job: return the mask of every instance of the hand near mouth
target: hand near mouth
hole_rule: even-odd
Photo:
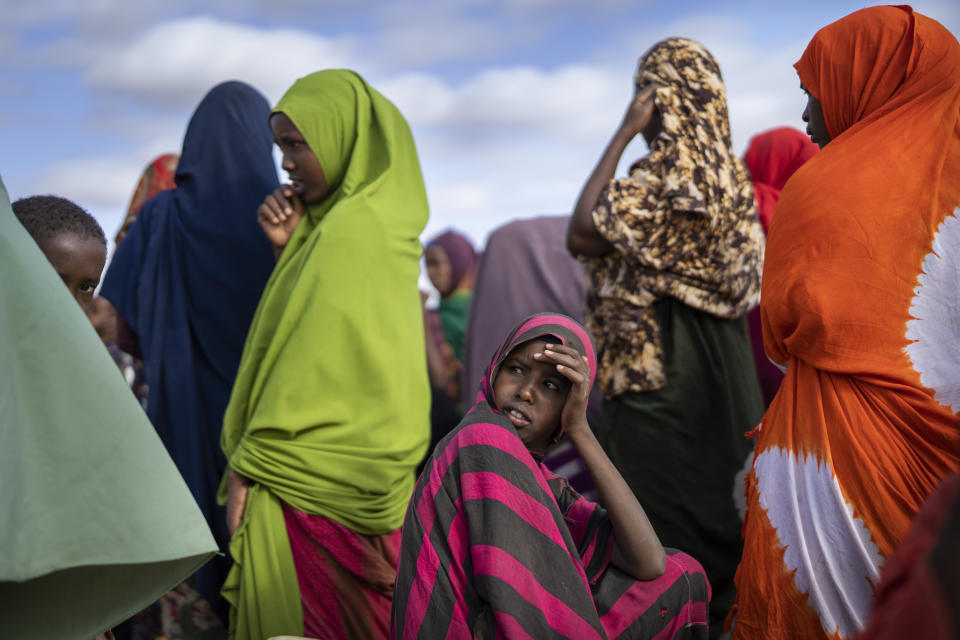
[[[257,214],[260,225],[271,244],[276,258],[278,259],[304,214],[305,208],[300,198],[295,192],[292,185],[283,185],[268,195],[258,209]]]
[[[555,363],[557,367],[557,371],[571,382],[571,387],[561,415],[561,422],[564,431],[568,436],[572,436],[583,430],[589,430],[586,414],[587,402],[590,390],[590,374],[585,357],[581,357],[579,353],[574,349],[565,345],[547,343],[543,352],[534,356],[538,360]]]

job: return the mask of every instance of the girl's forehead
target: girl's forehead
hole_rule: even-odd
[[[564,344],[564,341],[558,337],[551,334],[544,334],[546,335],[538,336],[525,340],[514,345],[505,352],[504,359],[531,346],[535,343]]]

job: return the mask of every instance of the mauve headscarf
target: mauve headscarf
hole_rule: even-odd
[[[463,288],[469,288],[472,283],[477,259],[477,254],[471,242],[463,235],[453,230],[448,230],[429,241],[425,248],[438,247],[444,251],[447,256],[451,266],[451,277],[450,290],[439,292],[444,298],[457,290]]]

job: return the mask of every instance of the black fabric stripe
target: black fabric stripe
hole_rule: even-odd
[[[533,638],[542,639],[560,639],[569,638],[576,640],[566,635],[560,630],[551,629],[542,611],[534,606],[525,599],[507,582],[497,577],[491,576],[477,576],[476,580],[479,589],[488,594],[491,601],[497,603],[494,609],[513,617],[524,630]],[[585,618],[586,622],[593,625],[601,637],[604,635],[599,620],[593,612],[589,617]]]
[[[590,544],[594,544],[595,548],[589,564],[584,567],[585,572],[589,580],[593,580],[605,568],[611,542],[612,526],[604,509],[597,504],[592,511],[589,520],[584,528],[584,534],[577,550],[582,560]],[[573,506],[582,496],[571,487],[566,478],[558,476],[548,480],[555,499],[565,519]]]
[[[706,577],[701,573],[683,572],[666,590],[619,635],[616,639],[648,638],[662,631],[681,611],[690,602],[702,601],[709,604]],[[614,567],[610,567],[595,595],[598,612],[602,618],[616,601],[636,580]],[[698,638],[706,638],[708,634],[708,625],[692,624],[685,629],[683,637]]]
[[[591,514],[586,530],[581,550],[581,557],[590,543],[594,545],[593,554],[589,563],[583,568],[588,578],[591,582],[604,570],[607,565],[613,541],[612,534],[612,525],[605,511],[598,505]]]
[[[456,458],[452,460],[443,478],[431,506],[434,520],[430,523],[420,522],[415,506],[424,498],[426,481],[431,475],[439,453],[446,447],[458,447],[456,440],[460,433],[475,422],[464,422],[436,450],[422,477],[418,481],[405,521],[397,583],[392,615],[397,628],[403,629],[411,588],[417,582],[432,581],[427,613],[422,626],[424,637],[434,634],[443,635],[449,626],[454,606],[454,596],[448,574],[452,558],[447,539],[454,520],[458,513],[455,502],[460,496],[460,479],[465,472],[490,471],[496,473],[518,487],[554,513],[556,523],[563,525],[551,496],[537,486],[533,470],[523,462],[496,446],[479,444],[460,447]],[[418,576],[416,562],[421,552],[423,536],[429,525],[431,531],[428,541],[440,561],[436,576]],[[481,603],[471,585],[466,584],[464,598],[469,614],[473,616]],[[485,411],[478,411],[472,418],[485,423],[483,413],[493,413],[484,405]],[[512,426],[489,424],[480,428],[512,430]],[[467,577],[472,576],[473,568],[468,555],[464,568]]]
[[[498,475],[522,491],[553,512],[556,525],[565,527],[565,523],[558,509],[552,494],[541,489],[534,474],[539,472],[503,450],[491,445],[472,445],[461,448],[456,463],[451,465],[443,481],[444,486],[456,486],[456,495],[460,495],[459,480],[464,473],[489,472]]]
[[[397,578],[391,608],[391,624],[394,629],[403,630],[409,595],[414,583],[418,579],[416,560],[422,546],[421,542],[425,531],[423,525],[408,506],[408,511],[404,522]]]
[[[471,527],[472,544],[499,548],[511,556],[528,569],[543,589],[566,603],[580,616],[596,615],[590,595],[566,549],[559,547],[527,523],[509,507],[500,502],[491,499],[466,503],[466,510],[472,523],[479,525]],[[494,608],[499,608],[499,602],[493,601]]]

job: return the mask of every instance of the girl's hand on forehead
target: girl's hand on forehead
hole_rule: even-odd
[[[583,429],[589,429],[586,417],[587,402],[590,391],[590,374],[586,358],[581,356],[576,350],[566,345],[547,343],[543,352],[533,356],[538,360],[555,363],[558,372],[571,382],[571,387],[563,411],[561,419],[564,430],[568,435]]]
[[[268,195],[258,209],[258,220],[264,232],[274,249],[277,258],[289,240],[305,212],[305,208],[301,200],[293,191],[290,185],[283,185]]]

